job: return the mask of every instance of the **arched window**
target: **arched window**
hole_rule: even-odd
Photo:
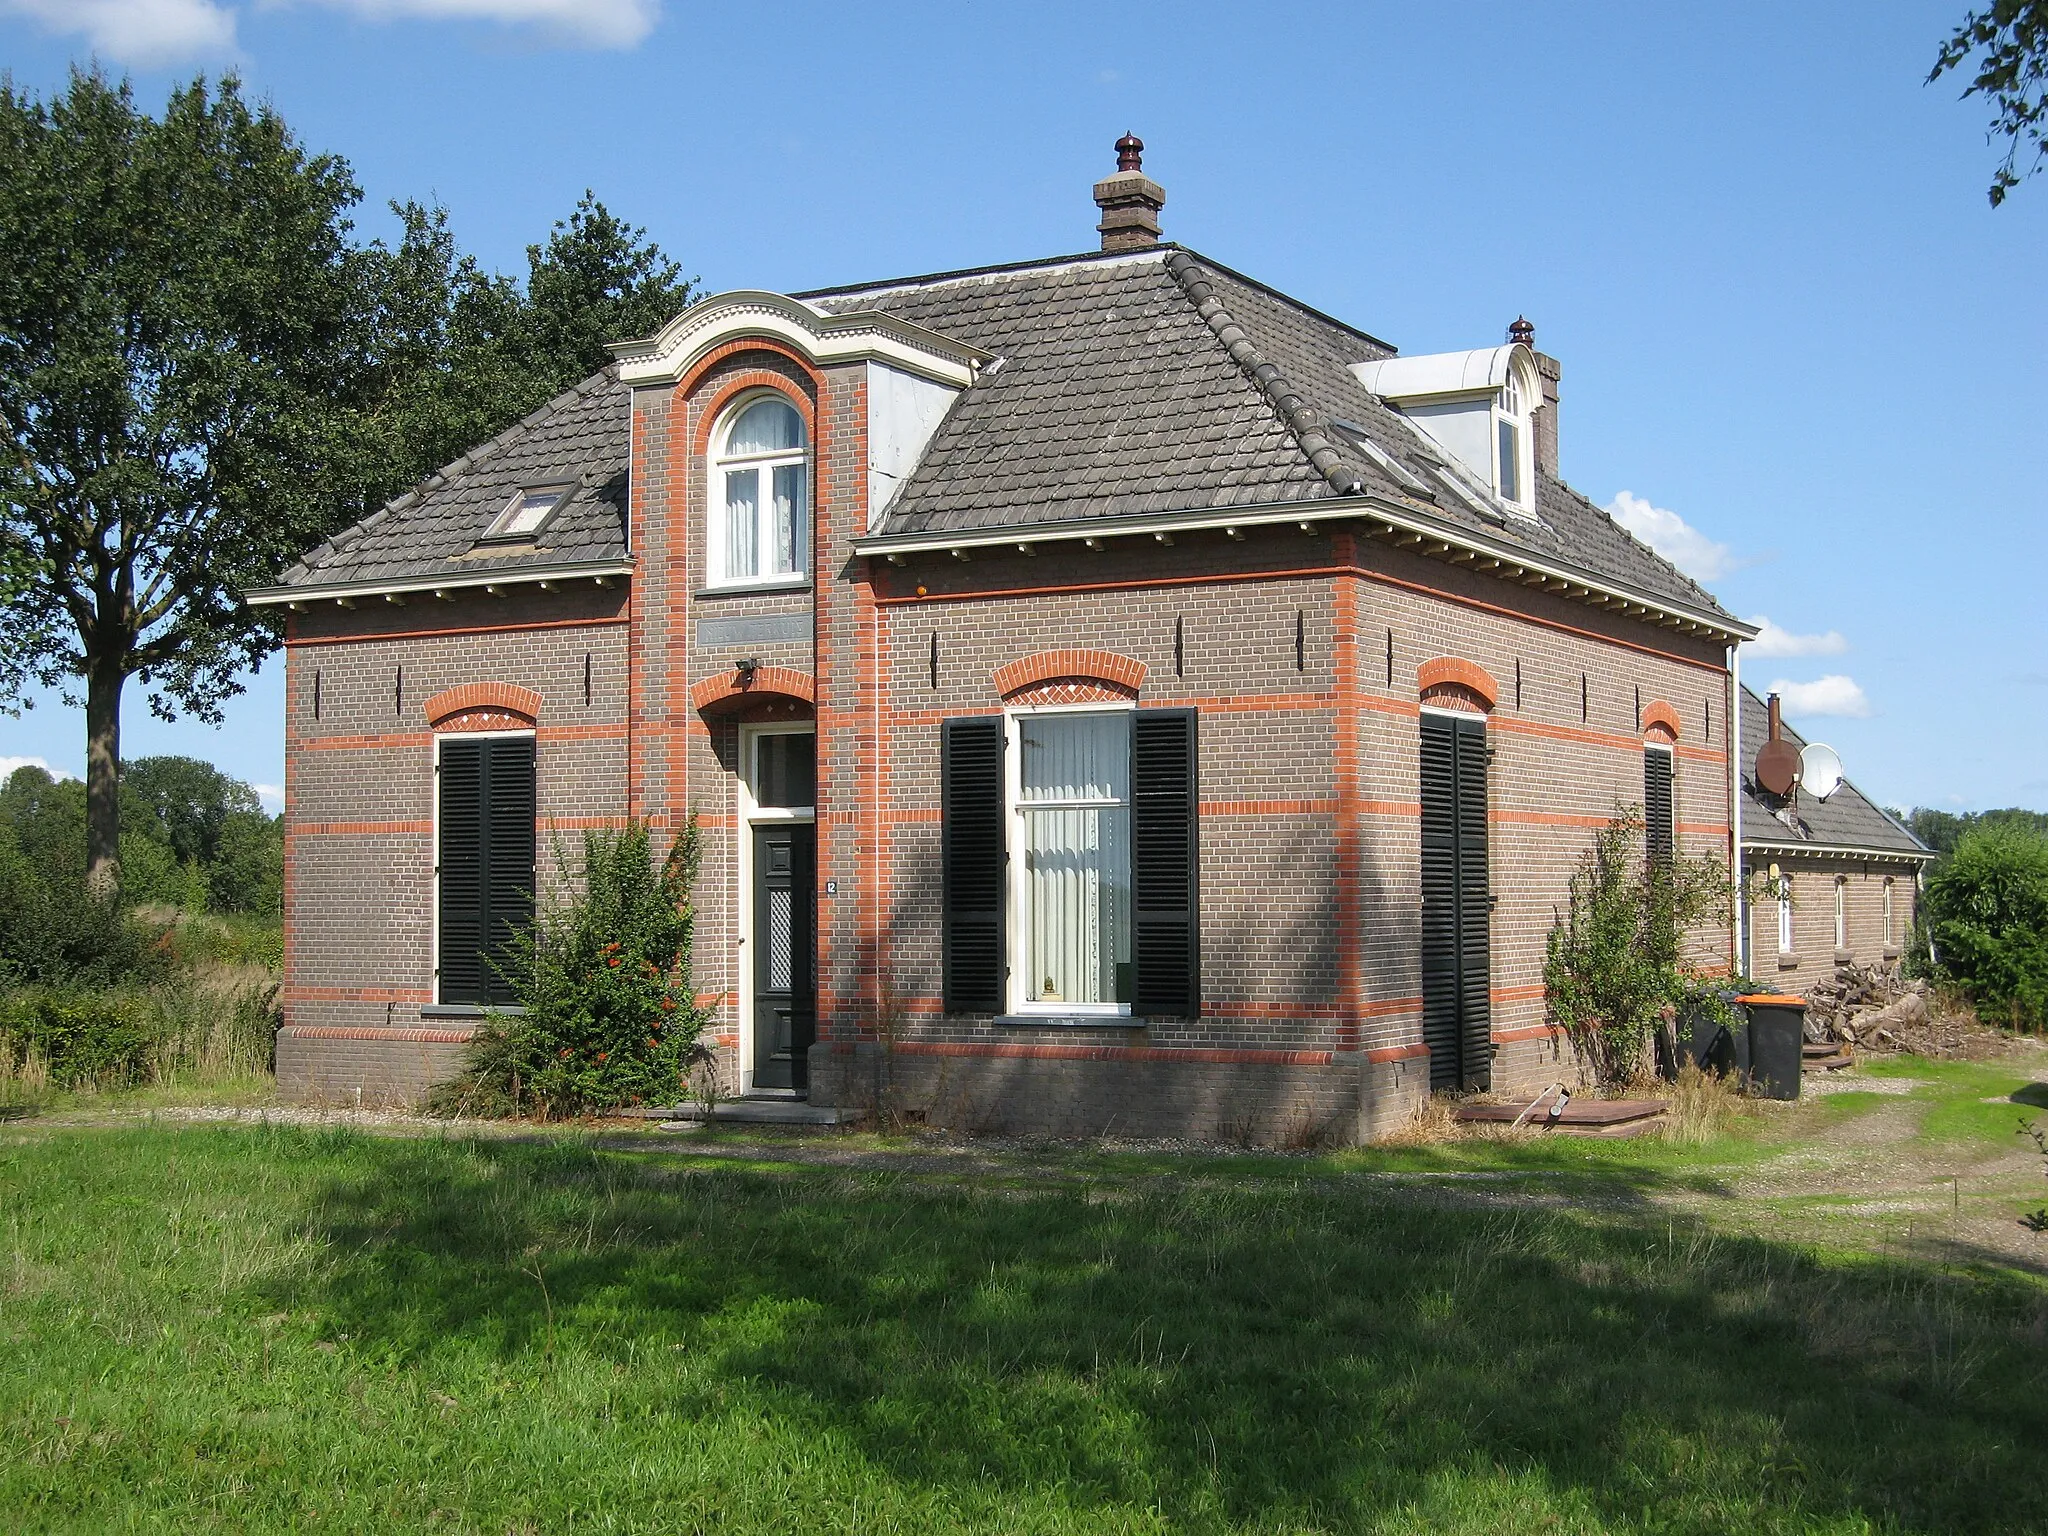
[[[1846,897],[1848,883],[1847,878],[1838,876],[1834,886],[1834,947],[1838,950],[1847,950],[1848,944]]]
[[[1779,949],[1781,954],[1793,954],[1794,948],[1792,878],[1788,873],[1779,877],[1778,913]]]
[[[1883,883],[1883,943],[1887,950],[1894,948],[1896,944],[1894,914],[1894,879],[1888,876]]]
[[[1524,354],[1518,351],[1511,361],[1496,405],[1496,486],[1502,499],[1525,507],[1533,504],[1533,444],[1530,417],[1538,397],[1537,385]]]
[[[710,480],[714,510],[711,564],[714,584],[729,585],[785,580],[807,572],[810,511],[808,444],[801,416],[780,394],[764,393],[742,400],[714,438],[714,463]]]

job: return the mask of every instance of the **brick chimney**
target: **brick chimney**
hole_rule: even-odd
[[[1562,478],[1559,466],[1559,433],[1558,418],[1561,365],[1558,360],[1535,349],[1535,326],[1524,317],[1520,317],[1508,327],[1507,339],[1511,343],[1521,343],[1531,348],[1541,384],[1541,402],[1532,413],[1534,458],[1538,469],[1556,478]]]
[[[1094,200],[1103,213],[1098,227],[1103,251],[1124,251],[1150,248],[1160,243],[1161,232],[1158,216],[1165,201],[1164,189],[1141,172],[1143,142],[1128,132],[1117,141],[1118,171],[1094,185]]]

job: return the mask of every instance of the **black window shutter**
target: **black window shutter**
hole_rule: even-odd
[[[509,962],[511,937],[532,921],[536,833],[535,749],[532,738],[489,738],[477,740],[447,739],[441,743],[439,779],[439,1000],[444,1003],[507,1003],[513,990],[492,962]]]
[[[439,769],[438,930],[438,999],[445,1004],[484,1002],[481,958],[485,928],[484,823],[484,741],[449,739],[441,742]]]
[[[1132,836],[1135,981],[1133,1011],[1136,1016],[1197,1017],[1200,1012],[1199,901],[1199,798],[1197,714],[1193,709],[1137,710],[1133,724],[1132,787]]]
[[[1477,716],[1456,719],[1459,899],[1462,1042],[1461,1074],[1465,1088],[1482,1091],[1490,1088],[1492,1055],[1490,999],[1490,874],[1488,852],[1488,751],[1485,721]]]
[[[1004,920],[1007,889],[1005,822],[1005,726],[1001,716],[950,719],[942,722],[942,782],[943,982],[945,1009],[950,1013],[999,1013],[1004,1010],[1006,974]]]
[[[1487,850],[1487,745],[1483,719],[1426,712],[1421,717],[1421,838],[1423,1037],[1430,1051],[1431,1090],[1484,1089],[1490,1082],[1491,1052],[1490,985],[1490,897]]]
[[[536,758],[533,738],[496,738],[485,743],[485,862],[486,914],[484,934],[483,987],[486,1001],[505,1004],[515,1000],[511,981],[500,970],[513,962],[513,936],[529,927],[533,918],[536,853]]]
[[[1655,864],[1670,867],[1675,853],[1673,752],[1649,747],[1645,752],[1645,845],[1648,858]]]

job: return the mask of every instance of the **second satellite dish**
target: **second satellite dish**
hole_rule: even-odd
[[[1841,785],[1843,778],[1841,759],[1833,749],[1823,744],[1810,743],[1800,753],[1800,780],[1805,789],[1817,799],[1824,801]]]

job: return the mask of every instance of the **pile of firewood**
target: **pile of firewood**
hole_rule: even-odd
[[[1805,1032],[1808,1043],[1847,1045],[1869,1051],[1905,1051],[1934,1056],[1950,1054],[1962,1043],[1963,1030],[1934,1016],[1925,980],[1902,978],[1895,966],[1838,966],[1833,979],[1817,983],[1807,993]]]

